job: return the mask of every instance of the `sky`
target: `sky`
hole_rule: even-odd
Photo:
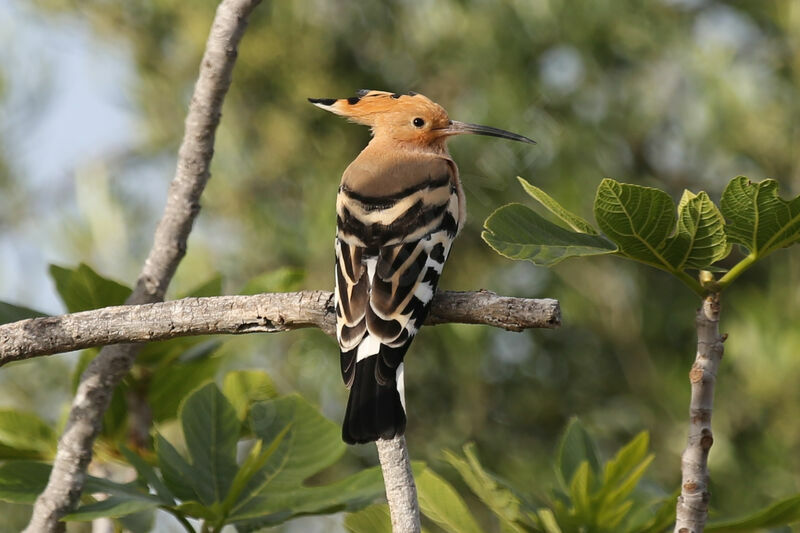
[[[96,163],[101,156],[131,143],[135,133],[135,116],[124,90],[133,72],[129,55],[122,41],[116,48],[93,37],[87,24],[74,17],[42,17],[22,0],[0,0],[0,64],[8,75],[8,97],[0,105],[0,139],[13,160],[13,169],[22,177],[21,181],[34,200],[28,208],[32,211],[11,231],[0,235],[0,299],[53,313],[61,312],[62,308],[47,275],[47,267],[50,263],[73,264],[77,262],[69,251],[59,246],[59,236],[64,218],[77,214],[81,170]]]

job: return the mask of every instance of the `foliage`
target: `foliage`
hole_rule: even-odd
[[[65,518],[74,521],[86,521],[101,517],[121,518],[135,513],[159,508],[180,517],[183,523],[189,517],[204,520],[212,531],[218,531],[227,523],[234,523],[239,531],[249,531],[280,523],[299,515],[357,509],[371,502],[384,492],[379,468],[367,469],[328,485],[306,486],[303,481],[334,463],[344,453],[344,446],[338,438],[338,426],[322,417],[304,400],[295,394],[253,403],[249,411],[249,423],[253,436],[243,460],[238,463],[236,457],[241,434],[241,423],[234,406],[214,384],[207,384],[191,393],[181,405],[178,415],[182,428],[186,450],[185,455],[161,434],[157,434],[155,464],[151,464],[142,456],[120,444],[117,451],[136,470],[137,480],[131,483],[119,483],[90,476],[85,494],[100,492],[107,494],[105,499],[96,500],[86,497],[80,507]],[[0,499],[15,503],[31,503],[46,484],[51,466],[43,463],[17,460],[0,465]],[[267,377],[247,373],[245,377],[233,374],[231,380],[241,384],[263,381]],[[256,398],[263,393],[258,384],[249,391]],[[248,390],[239,388],[235,393],[240,400]],[[25,426],[19,418],[21,431]]]
[[[722,195],[722,210],[718,209],[705,191],[695,194],[687,190],[682,195],[675,215],[675,206],[667,192],[654,188],[622,183],[606,178],[599,184],[594,203],[594,215],[603,236],[583,219],[567,210],[542,190],[519,178],[526,192],[571,229],[564,228],[548,221],[523,205],[511,204],[499,208],[485,222],[484,240],[500,254],[513,259],[526,259],[538,265],[551,266],[568,257],[613,253],[667,271],[680,279],[699,295],[709,290],[722,290],[757,260],[782,247],[786,247],[800,241],[800,195],[788,202],[777,195],[777,182],[769,180],[754,184],[744,177],[736,177],[729,183]],[[717,282],[703,287],[688,274],[687,270],[707,270],[730,254],[733,243],[747,247],[751,252]]]
[[[534,504],[542,490],[540,481],[525,487],[513,486],[485,470],[478,460],[474,444],[464,445],[463,456],[445,451],[445,460],[453,467],[470,490],[491,513],[503,533],[660,533],[666,531],[675,521],[675,495],[653,488],[652,483],[643,483],[642,478],[654,459],[654,454],[648,453],[649,439],[647,432],[641,432],[616,452],[613,458],[601,464],[598,457],[597,446],[581,422],[573,417],[561,435],[554,460],[556,485],[540,503]],[[451,484],[428,468],[416,472],[420,505],[424,516],[448,533],[464,533],[485,531],[474,517],[475,508],[467,505]],[[734,520],[717,520],[705,527],[708,532],[758,531],[767,527],[780,527],[800,521],[800,494]],[[345,525],[351,533],[386,532],[392,531],[386,505],[374,505],[347,516]]]

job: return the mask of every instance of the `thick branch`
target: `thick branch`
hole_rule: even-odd
[[[389,506],[393,533],[419,533],[421,528],[419,507],[416,489],[406,444],[405,438],[401,436],[390,440],[379,439],[376,444],[383,475],[387,499]]]
[[[704,299],[702,307],[697,311],[696,326],[698,339],[696,359],[689,374],[691,386],[690,414],[687,444],[681,459],[682,478],[681,493],[677,501],[675,533],[702,533],[707,522],[709,495],[709,476],[707,464],[708,454],[713,442],[713,435],[711,427],[714,388],[718,367],[723,355],[725,338],[719,334],[719,315],[720,309],[719,294],[710,294]]]
[[[250,296],[224,296],[186,299],[134,306],[118,306],[60,316],[29,319],[0,326],[0,366],[12,361],[103,345],[161,340],[184,336],[212,334],[239,334],[261,332],[278,332],[307,327],[318,327],[331,336],[335,331],[335,312],[332,293],[323,291],[305,291],[290,293],[273,293]],[[560,309],[557,300],[504,297],[488,291],[474,292],[437,292],[427,324],[453,322],[489,325],[516,331],[528,328],[552,328],[560,325]]]
[[[176,172],[170,187],[164,212],[155,233],[153,245],[127,304],[141,304],[162,300],[173,275],[186,250],[188,236],[200,207],[199,199],[209,177],[209,167],[213,153],[214,135],[220,118],[223,99],[230,85],[238,45],[244,32],[248,16],[260,0],[223,0],[217,10],[209,35],[186,121],[184,137],[178,155]],[[85,371],[74,400],[66,428],[60,440],[52,472],[46,490],[37,498],[26,533],[64,531],[64,523],[58,520],[77,505],[92,453],[92,448],[113,390],[130,369],[138,351],[137,345],[121,344],[103,350]]]

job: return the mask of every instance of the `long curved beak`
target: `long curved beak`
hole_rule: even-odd
[[[534,140],[518,134],[513,133],[500,129],[481,125],[473,124],[452,120],[447,128],[440,130],[443,135],[475,134],[503,138],[533,144],[537,144]]]

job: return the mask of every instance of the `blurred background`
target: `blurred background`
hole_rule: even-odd
[[[407,358],[408,440],[413,459],[424,460],[457,484],[440,453],[474,440],[485,467],[537,495],[553,485],[551,460],[557,435],[572,414],[582,418],[607,455],[641,430],[650,431],[656,459],[646,479],[669,492],[680,485],[679,456],[685,442],[689,393],[687,374],[694,357],[694,294],[666,274],[614,257],[569,260],[550,270],[497,257],[480,239],[483,220],[498,206],[522,198],[517,174],[538,185],[569,208],[590,218],[594,191],[603,177],[666,189],[677,200],[683,189],[706,190],[716,201],[728,180],[737,175],[780,180],[783,197],[800,194],[800,3],[795,1],[629,0],[430,0],[371,2],[300,0],[263,3],[254,13],[242,45],[218,135],[212,175],[187,254],[170,289],[173,297],[221,275],[224,294],[235,293],[258,275],[263,287],[284,290],[333,288],[334,199],[342,171],[369,139],[368,131],[312,107],[306,97],[347,97],[362,88],[421,92],[444,106],[454,119],[500,127],[538,140],[535,147],[488,138],[456,138],[449,144],[466,190],[469,218],[445,268],[441,288],[459,290],[489,289],[508,295],[558,298],[563,308],[563,328],[517,334],[475,326],[426,327]],[[86,262],[103,275],[132,284],[147,252],[172,174],[186,111],[216,2],[161,0],[0,0],[0,299],[54,314],[64,312],[47,272],[48,265]],[[775,254],[739,279],[724,296],[722,330],[730,334],[718,381],[714,418],[715,440],[710,459],[714,514],[729,517],[800,491],[800,247]],[[336,344],[317,330],[226,339],[218,369],[266,368],[283,392],[299,391],[336,422],[342,418],[347,395],[340,381]],[[71,389],[65,377],[76,357],[58,356],[2,369],[0,405],[34,410],[54,424],[62,417]],[[346,459],[353,466],[375,463],[373,447],[355,447]],[[329,519],[314,519],[285,530],[324,531],[335,526]]]

